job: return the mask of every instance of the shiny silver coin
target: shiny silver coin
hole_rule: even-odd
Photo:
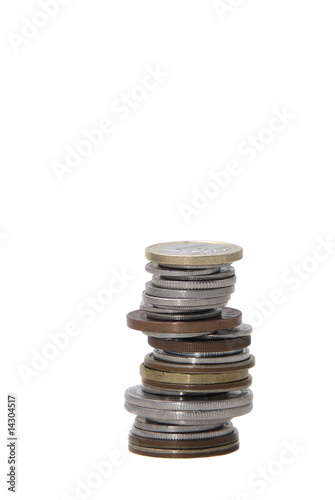
[[[231,420],[231,419],[251,412],[252,408],[252,403],[246,404],[242,406],[238,407],[215,410],[188,411],[178,410],[155,409],[133,405],[126,402],[125,405],[125,409],[129,412],[135,415],[166,423],[179,422],[186,425],[189,423],[200,423],[219,422],[223,420]],[[151,396],[155,396],[152,393]]]
[[[180,433],[201,432],[218,429],[222,425],[229,427],[232,425],[230,421],[223,422],[223,424],[216,424],[194,425],[172,425],[159,423],[140,417],[136,417],[134,425],[137,429],[154,432],[175,433]]]
[[[153,353],[153,357],[159,360],[168,362],[184,364],[222,364],[239,362],[244,361],[250,358],[250,354],[249,349],[246,348],[239,352],[233,354],[225,353],[218,353],[213,356],[186,355],[184,354],[180,355],[177,353],[171,353],[166,351],[158,350],[154,349]]]
[[[217,438],[228,434],[233,431],[233,426],[230,422],[230,425],[224,425],[214,430],[203,431],[197,432],[180,432],[176,433],[166,432],[154,432],[146,430],[139,429],[133,424],[132,429],[133,434],[142,437],[150,439],[156,439],[174,441],[186,440],[205,439]],[[178,426],[183,429],[187,426]],[[166,426],[162,425],[162,427],[168,427]]]
[[[208,280],[208,276],[203,280],[199,277],[195,280],[191,280],[187,281],[171,280],[164,279],[155,275],[152,278],[152,283],[156,286],[162,288],[178,290],[198,289],[201,290],[222,288],[234,285],[236,282],[236,276],[226,277],[215,274],[215,279],[211,280]]]
[[[157,287],[150,282],[145,284],[145,292],[149,295],[155,297],[165,298],[182,299],[204,299],[217,298],[219,299],[233,293],[236,287],[232,286],[222,288],[199,290],[194,289],[192,290],[176,290]]]
[[[162,395],[154,395],[143,391],[141,385],[129,387],[125,392],[125,403],[138,407],[163,410],[183,411],[188,412],[211,411],[235,408],[246,406],[252,402],[253,396],[251,389],[246,389],[239,391],[231,391],[228,393],[222,393],[214,395],[207,395],[201,399],[193,396],[168,398]],[[147,416],[145,417],[155,420],[154,418]]]
[[[176,309],[181,310],[189,310],[208,309],[218,307],[220,307],[222,303],[227,301],[230,295],[224,296],[219,298],[197,299],[179,299],[154,297],[143,292],[142,296],[143,300],[146,304],[150,304],[162,308],[167,308],[172,310]]]
[[[145,267],[145,270],[150,273],[155,275],[162,276],[180,278],[188,278],[194,276],[204,276],[213,274],[221,272],[230,273],[234,272],[233,268],[229,267],[221,268],[217,266],[210,268],[197,268],[199,269],[189,268],[165,267],[153,262],[149,262]]]

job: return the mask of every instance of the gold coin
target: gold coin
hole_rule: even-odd
[[[204,266],[228,264],[241,259],[243,255],[243,250],[240,246],[228,243],[208,241],[184,241],[180,242],[171,242],[156,244],[146,248],[145,255],[148,260],[162,265],[183,266]]]
[[[196,374],[169,372],[161,371],[148,368],[142,363],[140,366],[140,374],[144,379],[161,382],[180,384],[216,384],[236,381],[244,379],[248,377],[248,370],[220,373],[210,373]]]

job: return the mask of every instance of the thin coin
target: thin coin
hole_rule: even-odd
[[[161,433],[163,434],[170,433],[174,433],[178,434],[183,433],[195,433],[207,431],[213,431],[225,426],[228,432],[232,427],[232,423],[229,421],[227,421],[222,424],[190,425],[172,425],[164,424],[148,420],[148,419],[140,417],[136,417],[135,420],[134,425],[136,429],[151,432]]]
[[[211,439],[220,437],[229,434],[233,431],[233,427],[231,422],[229,426],[223,425],[213,430],[203,430],[196,432],[185,432],[184,430],[186,426],[179,426],[180,428],[178,432],[168,432],[158,431],[160,432],[145,430],[137,428],[135,424],[132,427],[132,431],[133,435],[144,438],[149,439],[155,439],[180,442],[181,441],[189,441],[201,439]],[[161,425],[162,428],[166,428],[167,426]]]
[[[165,351],[155,349],[152,354],[155,359],[171,363],[197,365],[229,364],[244,361],[250,359],[250,353],[249,349],[244,349],[241,351],[229,351],[233,354],[223,353],[219,353],[211,354],[200,355],[200,353],[192,355],[187,355],[179,353],[173,353]]]

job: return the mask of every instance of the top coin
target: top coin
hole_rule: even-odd
[[[228,243],[205,241],[183,241],[181,242],[171,242],[156,244],[146,248],[145,255],[148,260],[154,262],[164,265],[181,266],[204,266],[217,264],[219,265],[228,264],[241,259],[243,255],[243,250],[240,246]]]

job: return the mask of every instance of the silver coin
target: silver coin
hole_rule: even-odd
[[[207,310],[203,310],[200,312],[176,312],[176,310],[160,309],[154,306],[142,302],[140,305],[140,309],[145,311],[148,317],[152,319],[164,320],[171,321],[193,321],[206,319],[210,319],[221,315],[222,311],[221,307]],[[223,307],[226,304],[222,304]]]
[[[217,422],[224,420],[229,420],[238,416],[244,415],[252,411],[252,403],[246,404],[242,406],[233,408],[228,408],[216,410],[186,411],[175,410],[155,409],[133,405],[126,402],[125,405],[125,409],[129,412],[138,416],[144,417],[161,422],[169,423],[178,421],[187,425],[189,423],[208,423],[212,421]]]
[[[234,275],[230,277],[225,278],[216,274],[215,279],[211,280],[201,280],[198,276],[198,279],[193,281],[192,280],[186,281],[172,280],[168,280],[161,278],[157,278],[155,274],[152,278],[152,283],[156,286],[162,288],[178,290],[197,289],[201,290],[223,288],[234,285],[236,282],[236,276]]]
[[[127,389],[125,393],[125,397],[126,403],[134,406],[160,410],[187,411],[193,412],[212,411],[241,407],[251,403],[253,398],[252,390],[246,389],[239,391],[233,391],[216,395],[206,395],[201,399],[192,396],[186,397],[182,397],[166,398],[166,396],[149,394],[143,391],[141,384]],[[146,418],[152,418],[148,416]]]
[[[154,432],[146,430],[138,429],[134,424],[132,427],[132,433],[137,436],[146,438],[151,439],[156,439],[174,441],[186,440],[205,439],[217,438],[232,433],[234,428],[232,424],[228,425],[223,425],[215,430],[211,430],[196,432],[185,432],[187,433],[181,431],[177,433],[165,432]],[[178,426],[183,429],[187,426]],[[162,425],[162,427],[168,427],[163,425]]]
[[[157,287],[150,282],[147,282],[145,286],[145,292],[149,295],[155,297],[165,298],[186,299],[198,299],[219,298],[224,297],[228,295],[233,293],[235,289],[234,286],[213,289],[199,290],[194,289],[190,290],[178,290],[168,289]]]
[[[158,350],[154,349],[153,353],[153,357],[159,360],[168,362],[184,364],[222,364],[239,362],[244,361],[250,358],[250,354],[249,349],[244,349],[241,351],[234,354],[222,353],[218,353],[214,356],[184,355],[180,355],[177,353],[172,353],[165,351]]]
[[[230,266],[225,268],[221,268],[217,266],[210,268],[201,268],[197,269],[191,268],[183,268],[165,267],[153,262],[149,262],[145,267],[146,271],[152,274],[164,276],[169,277],[183,278],[184,277],[186,278],[194,276],[204,276],[214,274],[219,272],[232,273]]]
[[[199,432],[203,432],[209,430],[215,430],[222,426],[217,424],[193,425],[171,425],[159,423],[140,417],[136,417],[134,424],[136,428],[143,430],[154,432],[174,433]],[[222,424],[228,427],[233,424],[229,421]]]
[[[196,310],[201,309],[207,308],[206,309],[218,307],[228,299],[226,298],[230,295],[219,298],[199,299],[179,299],[155,297],[149,295],[145,292],[143,292],[142,297],[145,303],[153,305],[157,307],[182,310]]]
[[[223,340],[232,338],[236,338],[251,335],[252,331],[252,327],[249,325],[244,323],[236,327],[230,328],[232,329],[219,330],[206,335],[203,339],[210,340]]]

